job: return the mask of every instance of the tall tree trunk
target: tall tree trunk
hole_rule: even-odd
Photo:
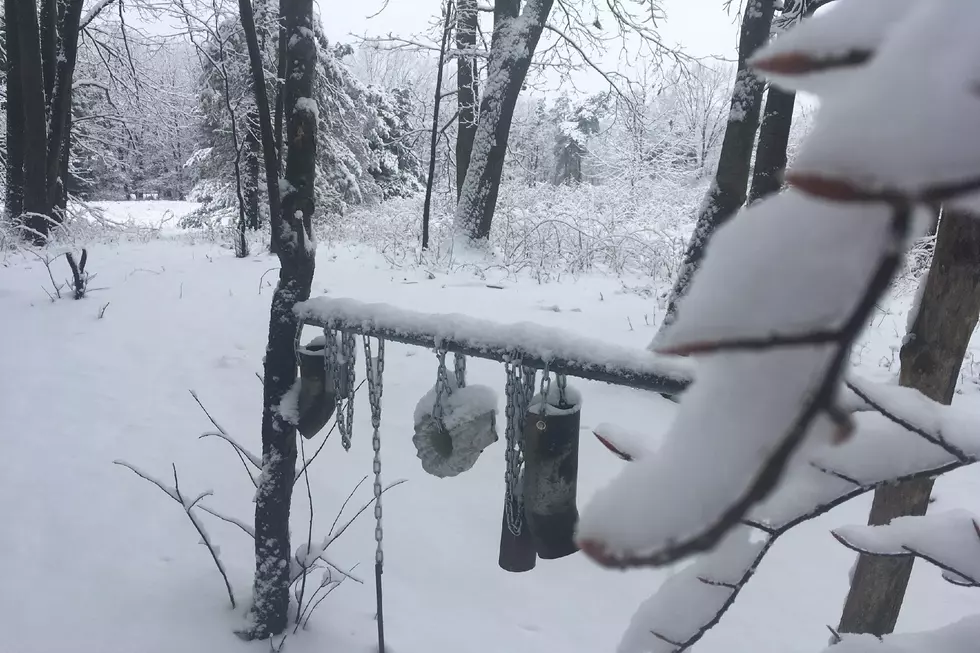
[[[476,0],[458,0],[456,12],[457,85],[458,125],[455,151],[456,157],[456,174],[457,200],[461,193],[471,157],[477,125],[476,118],[479,78],[476,54],[461,54],[465,52],[471,53],[476,49],[478,24],[478,12]]]
[[[41,244],[46,240],[51,226],[50,219],[51,207],[48,201],[47,167],[46,163],[47,135],[45,101],[37,11],[34,2],[21,2],[15,0],[17,21],[16,25],[20,62],[20,87],[23,111],[21,115],[23,122],[23,211],[26,215],[24,221],[27,236],[36,243]]]
[[[257,112],[253,110],[248,113],[246,118],[247,126],[245,135],[246,143],[246,177],[244,187],[246,220],[248,228],[254,231],[259,229],[260,223],[259,198],[260,150],[259,124]]]
[[[70,142],[72,95],[72,87],[77,55],[79,29],[84,0],[64,0],[59,18],[54,86],[48,101],[49,128],[46,155],[48,194],[48,203],[53,209],[59,207],[63,197],[67,197],[65,185],[68,181],[62,178],[61,172],[63,167],[63,151]],[[51,217],[60,222],[62,214],[52,210]]]
[[[919,308],[900,352],[900,385],[917,389],[929,398],[944,404],[951,404],[965,352],[980,317],[980,222],[971,216],[945,210],[940,220],[934,255],[921,297]],[[894,631],[913,566],[912,557],[891,558],[860,555],[841,617],[839,631],[845,633],[869,633],[880,636]],[[931,479],[880,487],[875,492],[868,524],[880,525],[900,516],[926,514],[933,483]]]
[[[42,68],[44,95],[49,104],[53,95],[56,81],[58,56],[58,32],[59,4],[58,0],[40,0],[39,25],[40,51]]]
[[[279,31],[276,91],[274,113],[274,130],[277,159],[276,175],[281,176],[284,157],[283,147],[284,97],[284,88],[283,81],[285,77],[288,63],[286,55],[286,34],[285,23],[280,15],[278,22],[279,26]]]
[[[437,155],[437,148],[439,132],[439,119],[442,91],[442,85],[445,57],[448,43],[453,6],[452,0],[448,0],[445,6],[445,13],[442,38],[438,64],[434,100],[432,124],[430,143],[430,154],[422,220],[422,239],[421,246],[422,250],[427,250],[429,246],[429,235],[431,200],[433,190]]]
[[[284,105],[287,122],[287,152],[284,176],[288,190],[282,197],[281,212],[272,231],[272,237],[280,262],[279,280],[272,299],[264,372],[262,435],[263,472],[255,500],[255,547],[256,563],[251,629],[246,635],[252,638],[266,638],[283,631],[287,625],[289,601],[290,540],[289,519],[296,458],[296,429],[278,408],[297,378],[294,345],[300,326],[293,310],[296,304],[309,298],[315,263],[315,244],[312,233],[314,197],[317,115],[311,109],[316,62],[312,0],[281,0],[280,11],[287,29],[289,70],[285,78]],[[260,59],[253,55],[252,64],[268,175],[275,175],[275,149]],[[248,0],[241,0],[242,21],[251,53],[258,54],[254,22]]]
[[[460,195],[454,222],[454,230],[474,243],[488,240],[498,195],[513,113],[535,50],[554,0],[526,0],[520,12],[520,0],[496,0],[494,7],[494,23],[488,67],[487,82],[481,102],[474,143],[469,165]]]
[[[730,112],[715,178],[704,200],[671,295],[663,326],[671,324],[676,314],[677,302],[684,296],[693,277],[699,268],[711,235],[738,211],[745,202],[753,147],[758,126],[764,87],[764,82],[747,64],[748,59],[768,40],[774,13],[774,0],[746,0],[742,20],[738,49],[739,57]]]
[[[766,95],[766,102],[761,121],[750,190],[747,201],[751,204],[768,195],[778,192],[782,188],[783,176],[787,163],[787,152],[795,104],[795,92],[789,92],[770,85]]]
[[[6,140],[7,146],[5,207],[7,219],[13,224],[17,224],[23,211],[24,121],[21,82],[20,57],[16,11],[17,0],[4,0],[5,30],[7,99],[6,120]]]
[[[279,185],[279,159],[281,152],[274,135],[261,53],[259,46],[252,7],[249,0],[239,0],[240,15],[248,51],[261,136],[269,207],[271,233],[270,250],[274,253],[279,253],[278,246],[281,236],[281,201]],[[280,21],[288,20],[284,13],[287,7],[293,8],[296,0],[280,0]],[[287,60],[287,54],[284,48],[279,54],[281,69],[283,60]],[[280,46],[285,42],[284,37],[280,41]]]

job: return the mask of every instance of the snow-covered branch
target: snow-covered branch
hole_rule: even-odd
[[[188,518],[201,538],[201,542],[207,549],[224,582],[232,608],[236,607],[235,597],[226,571],[219,557],[220,549],[211,540],[207,531],[193,510],[205,498],[213,494],[210,490],[202,492],[193,498],[185,497],[180,490],[176,466],[172,464],[174,484],[171,486],[123,460],[115,460],[115,464],[128,468],[140,477],[156,486],[176,502],[180,504]]]
[[[886,414],[876,412],[867,404],[853,406],[863,412],[852,413],[854,428],[847,440],[838,444],[831,436],[811,439],[789,464],[785,478],[768,499],[754,508],[739,525],[713,550],[668,579],[637,611],[619,649],[621,653],[678,653],[692,647],[704,634],[718,623],[746,585],[776,540],[795,526],[819,516],[841,504],[885,484],[939,475],[980,459],[980,437],[974,428],[980,416],[976,411],[941,405],[910,389],[853,380],[849,383],[876,397],[891,395],[890,408],[900,403],[905,410]],[[904,542],[919,554],[958,570],[946,578],[972,578],[980,559],[980,540],[964,514],[944,518],[958,520],[958,538],[971,544],[978,554],[971,566],[965,566],[963,555],[955,559],[934,547],[926,547],[906,536]],[[639,436],[602,424],[595,432],[610,448],[641,461],[651,451]],[[838,530],[836,535],[867,551],[874,547],[860,528]],[[941,439],[953,443],[966,457],[962,461],[937,443]],[[878,539],[878,550],[889,551],[884,539]],[[895,554],[912,555],[910,550]]]

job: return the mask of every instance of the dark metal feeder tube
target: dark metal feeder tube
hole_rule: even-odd
[[[525,514],[537,554],[543,559],[556,559],[570,555],[578,550],[574,537],[578,518],[577,503],[577,478],[579,450],[580,405],[561,407],[539,403],[528,415],[524,430],[524,450],[525,460],[523,485]]]

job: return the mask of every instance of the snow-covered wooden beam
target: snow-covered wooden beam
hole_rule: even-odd
[[[301,322],[307,325],[336,329],[421,347],[437,349],[500,362],[519,362],[525,366],[581,378],[648,390],[668,395],[680,394],[693,379],[693,367],[687,360],[656,355],[645,350],[618,346],[532,323],[503,324],[456,314],[431,314],[402,309],[384,304],[369,304],[350,299],[319,297],[299,304],[296,309]]]

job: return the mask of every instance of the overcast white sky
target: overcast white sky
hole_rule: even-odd
[[[424,31],[432,16],[439,14],[443,0],[390,0],[386,9],[373,19],[366,18],[383,7],[383,0],[316,0],[327,35],[334,41],[350,41],[350,34],[376,36],[392,33],[405,36]],[[668,19],[661,25],[660,32],[666,43],[683,45],[688,53],[695,56],[717,55],[731,58],[735,56],[737,35],[736,16],[725,13],[723,0],[661,0]]]
[[[390,33],[404,37],[424,32],[435,16],[439,14],[445,0],[389,0],[387,8],[378,13],[384,5],[384,0],[315,0],[319,7],[323,25],[328,37],[335,42],[351,41],[353,36],[384,36]],[[732,60],[736,59],[737,33],[737,15],[725,13],[724,0],[660,0],[668,18],[659,25],[660,36],[666,45],[682,47],[687,54],[698,57],[717,56]],[[609,85],[594,71],[583,71],[574,75],[572,80],[579,91],[594,92],[607,89]],[[615,55],[611,55],[599,63],[606,70],[617,69]],[[551,81],[550,76],[538,91],[552,92],[558,85],[557,78]],[[733,3],[736,12],[739,3]],[[374,18],[367,17],[379,13]]]

